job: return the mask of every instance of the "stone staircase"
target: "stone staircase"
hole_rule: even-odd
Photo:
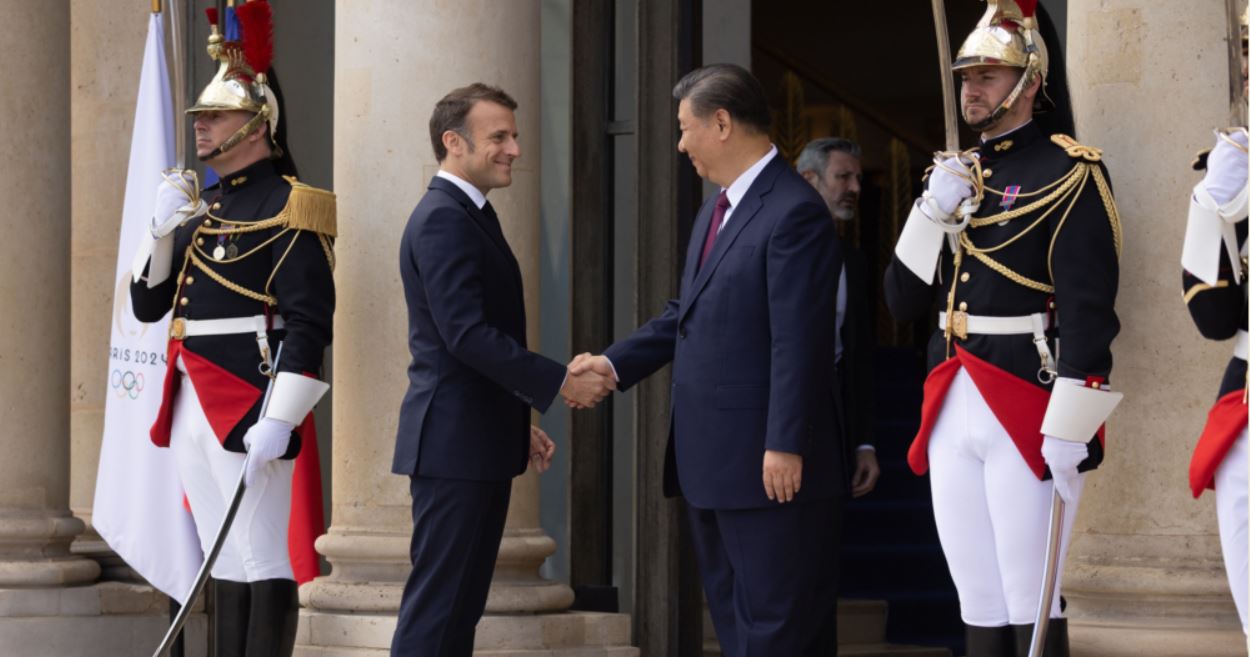
[[[951,652],[943,647],[932,647],[892,644],[887,641],[886,635],[888,604],[880,600],[840,599],[838,603],[839,657],[951,657]],[[720,657],[722,654],[709,617],[705,609],[704,620],[704,644],[703,657]]]
[[[882,601],[889,606],[885,634],[893,644],[940,646],[963,655],[963,631],[956,592],[951,581],[934,525],[928,477],[916,477],[907,466],[906,451],[919,424],[924,368],[917,349],[882,347],[875,354],[875,429],[881,477],[873,493],[847,503],[843,534],[841,595],[845,598]]]

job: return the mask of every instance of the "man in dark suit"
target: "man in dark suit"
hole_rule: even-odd
[[[483,612],[504,527],[513,477],[523,473],[531,461],[541,473],[549,464],[555,446],[539,428],[530,426],[530,408],[545,411],[559,393],[574,404],[593,405],[615,387],[611,380],[591,372],[569,377],[565,365],[526,350],[526,322],[521,272],[486,193],[511,184],[511,163],[520,156],[515,118],[516,102],[500,89],[478,83],[451,92],[436,104],[430,123],[431,140],[440,169],[409,219],[401,242],[400,269],[409,314],[410,384],[400,409],[393,473],[409,475],[413,506],[412,572],[405,587],[391,650],[392,656],[467,657],[472,653],[476,625]]]
[[[872,360],[875,345],[869,295],[871,275],[867,258],[861,248],[842,242],[844,263],[840,274],[836,307],[835,358],[844,411],[844,428],[847,447],[855,446],[854,461],[856,465],[851,486],[852,496],[859,497],[873,490],[880,473],[876,456],[872,422],[873,415]],[[830,137],[813,140],[805,146],[798,159],[796,169],[819,193],[838,226],[848,226],[855,216],[862,183],[861,148],[857,143],[843,138]]]
[[[880,474],[873,432],[873,354],[875,345],[869,295],[871,275],[868,261],[862,250],[847,242],[842,242],[844,261],[839,276],[838,292],[835,303],[835,370],[840,391],[845,454],[848,463],[856,463],[850,487],[852,496],[859,497],[872,491]],[[857,143],[841,138],[821,138],[809,142],[800,154],[796,168],[800,175],[811,184],[825,202],[842,237],[847,237],[847,228],[855,217],[862,183],[861,150]],[[821,625],[822,629],[812,648],[814,654],[824,657],[836,657],[838,648],[837,607],[833,605]],[[836,546],[826,557],[817,595],[837,597],[840,583],[840,549]],[[836,508],[832,522],[839,539],[845,535],[842,508]]]
[[[695,221],[678,298],[670,301],[663,313],[598,356],[578,356],[569,371],[614,374],[623,390],[673,361],[672,409],[664,488],[687,499],[694,543],[713,621],[725,656],[801,656],[833,599],[817,597],[813,574],[833,550],[833,528],[828,520],[846,486],[836,410],[833,359],[834,303],[841,255],[831,218],[819,195],[788,166],[769,142],[769,111],[761,85],[749,72],[737,66],[722,64],[701,68],[685,76],[674,88],[681,134],[678,149],[689,156],[699,175],[723,189],[706,200]]]

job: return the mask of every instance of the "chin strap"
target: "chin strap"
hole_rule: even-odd
[[[968,122],[969,127],[976,132],[984,132],[1000,121],[1019,99],[1025,88],[1029,86],[1037,76],[1037,67],[1038,57],[1036,53],[1030,53],[1026,64],[1024,73],[1010,93],[987,118],[975,123]]]
[[[238,130],[220,145],[207,155],[201,158],[201,161],[207,162],[229,151],[255,130],[262,122],[266,121],[269,115],[269,109],[266,105]],[[270,139],[273,150],[272,158],[281,157],[281,149]]]

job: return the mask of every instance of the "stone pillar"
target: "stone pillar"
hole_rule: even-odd
[[[0,297],[0,417],[5,418],[0,433],[0,536],[0,588],[69,586],[94,581],[100,570],[96,562],[69,554],[70,541],[83,530],[83,523],[69,514],[69,425],[67,412],[69,361],[70,286],[69,247],[70,224],[69,69],[69,2],[55,2],[4,2],[3,11],[9,31],[6,64],[0,70],[0,114],[12,119],[13,129],[0,131],[0,151],[10,155],[0,178],[0,236],[0,262],[5,263],[4,292]]]
[[[87,524],[87,530],[74,541],[73,552],[96,559],[104,568],[104,579],[133,579],[135,575],[90,526],[104,420],[110,326],[113,316],[114,291],[122,284],[114,276],[136,97],[147,26],[143,5],[121,12],[117,6],[90,0],[78,0],[71,3],[70,85],[70,153],[76,175],[72,176],[72,220],[70,250],[70,349],[69,354],[70,510]]]
[[[386,655],[407,573],[411,510],[407,478],[390,474],[397,415],[407,382],[406,310],[399,278],[397,246],[406,220],[437,169],[425,127],[435,102],[449,90],[477,80],[500,85],[519,101],[517,117],[523,155],[514,169],[512,187],[490,194],[524,275],[531,341],[538,344],[539,153],[539,4],[537,0],[440,2],[435,0],[381,1],[362,6],[342,0],[337,4],[335,38],[335,181],[342,234],[336,245],[338,304],[335,321],[333,422],[335,441],[332,492],[332,526],[316,545],[331,564],[333,572],[301,588],[302,620],[296,654],[311,657],[329,654]],[[580,655],[630,654],[628,617],[563,613],[573,599],[568,586],[539,578],[538,568],[556,545],[538,526],[538,483],[531,473],[517,479],[486,614],[478,629],[477,648],[491,654],[562,654],[566,648]]]
[[[1187,464],[1231,351],[1231,344],[1213,344],[1200,338],[1181,301],[1179,261],[1190,189],[1199,177],[1188,166],[1195,152],[1214,143],[1211,129],[1228,125],[1227,28],[1224,3],[1176,3],[1169,0],[1070,0],[1068,61],[1079,140],[1104,149],[1124,226],[1125,235],[1117,309],[1124,328],[1115,343],[1114,385],[1127,395],[1108,426],[1108,457],[1102,468],[1090,477],[1077,521],[1064,587],[1072,619],[1073,653],[1084,656],[1245,655],[1245,648],[1222,567],[1212,494],[1194,502],[1187,488]]]

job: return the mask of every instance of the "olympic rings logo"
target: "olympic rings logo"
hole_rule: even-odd
[[[136,400],[144,388],[144,375],[129,370],[123,371],[116,369],[112,371],[110,381],[111,386],[115,391],[119,399],[128,397],[132,400]]]

